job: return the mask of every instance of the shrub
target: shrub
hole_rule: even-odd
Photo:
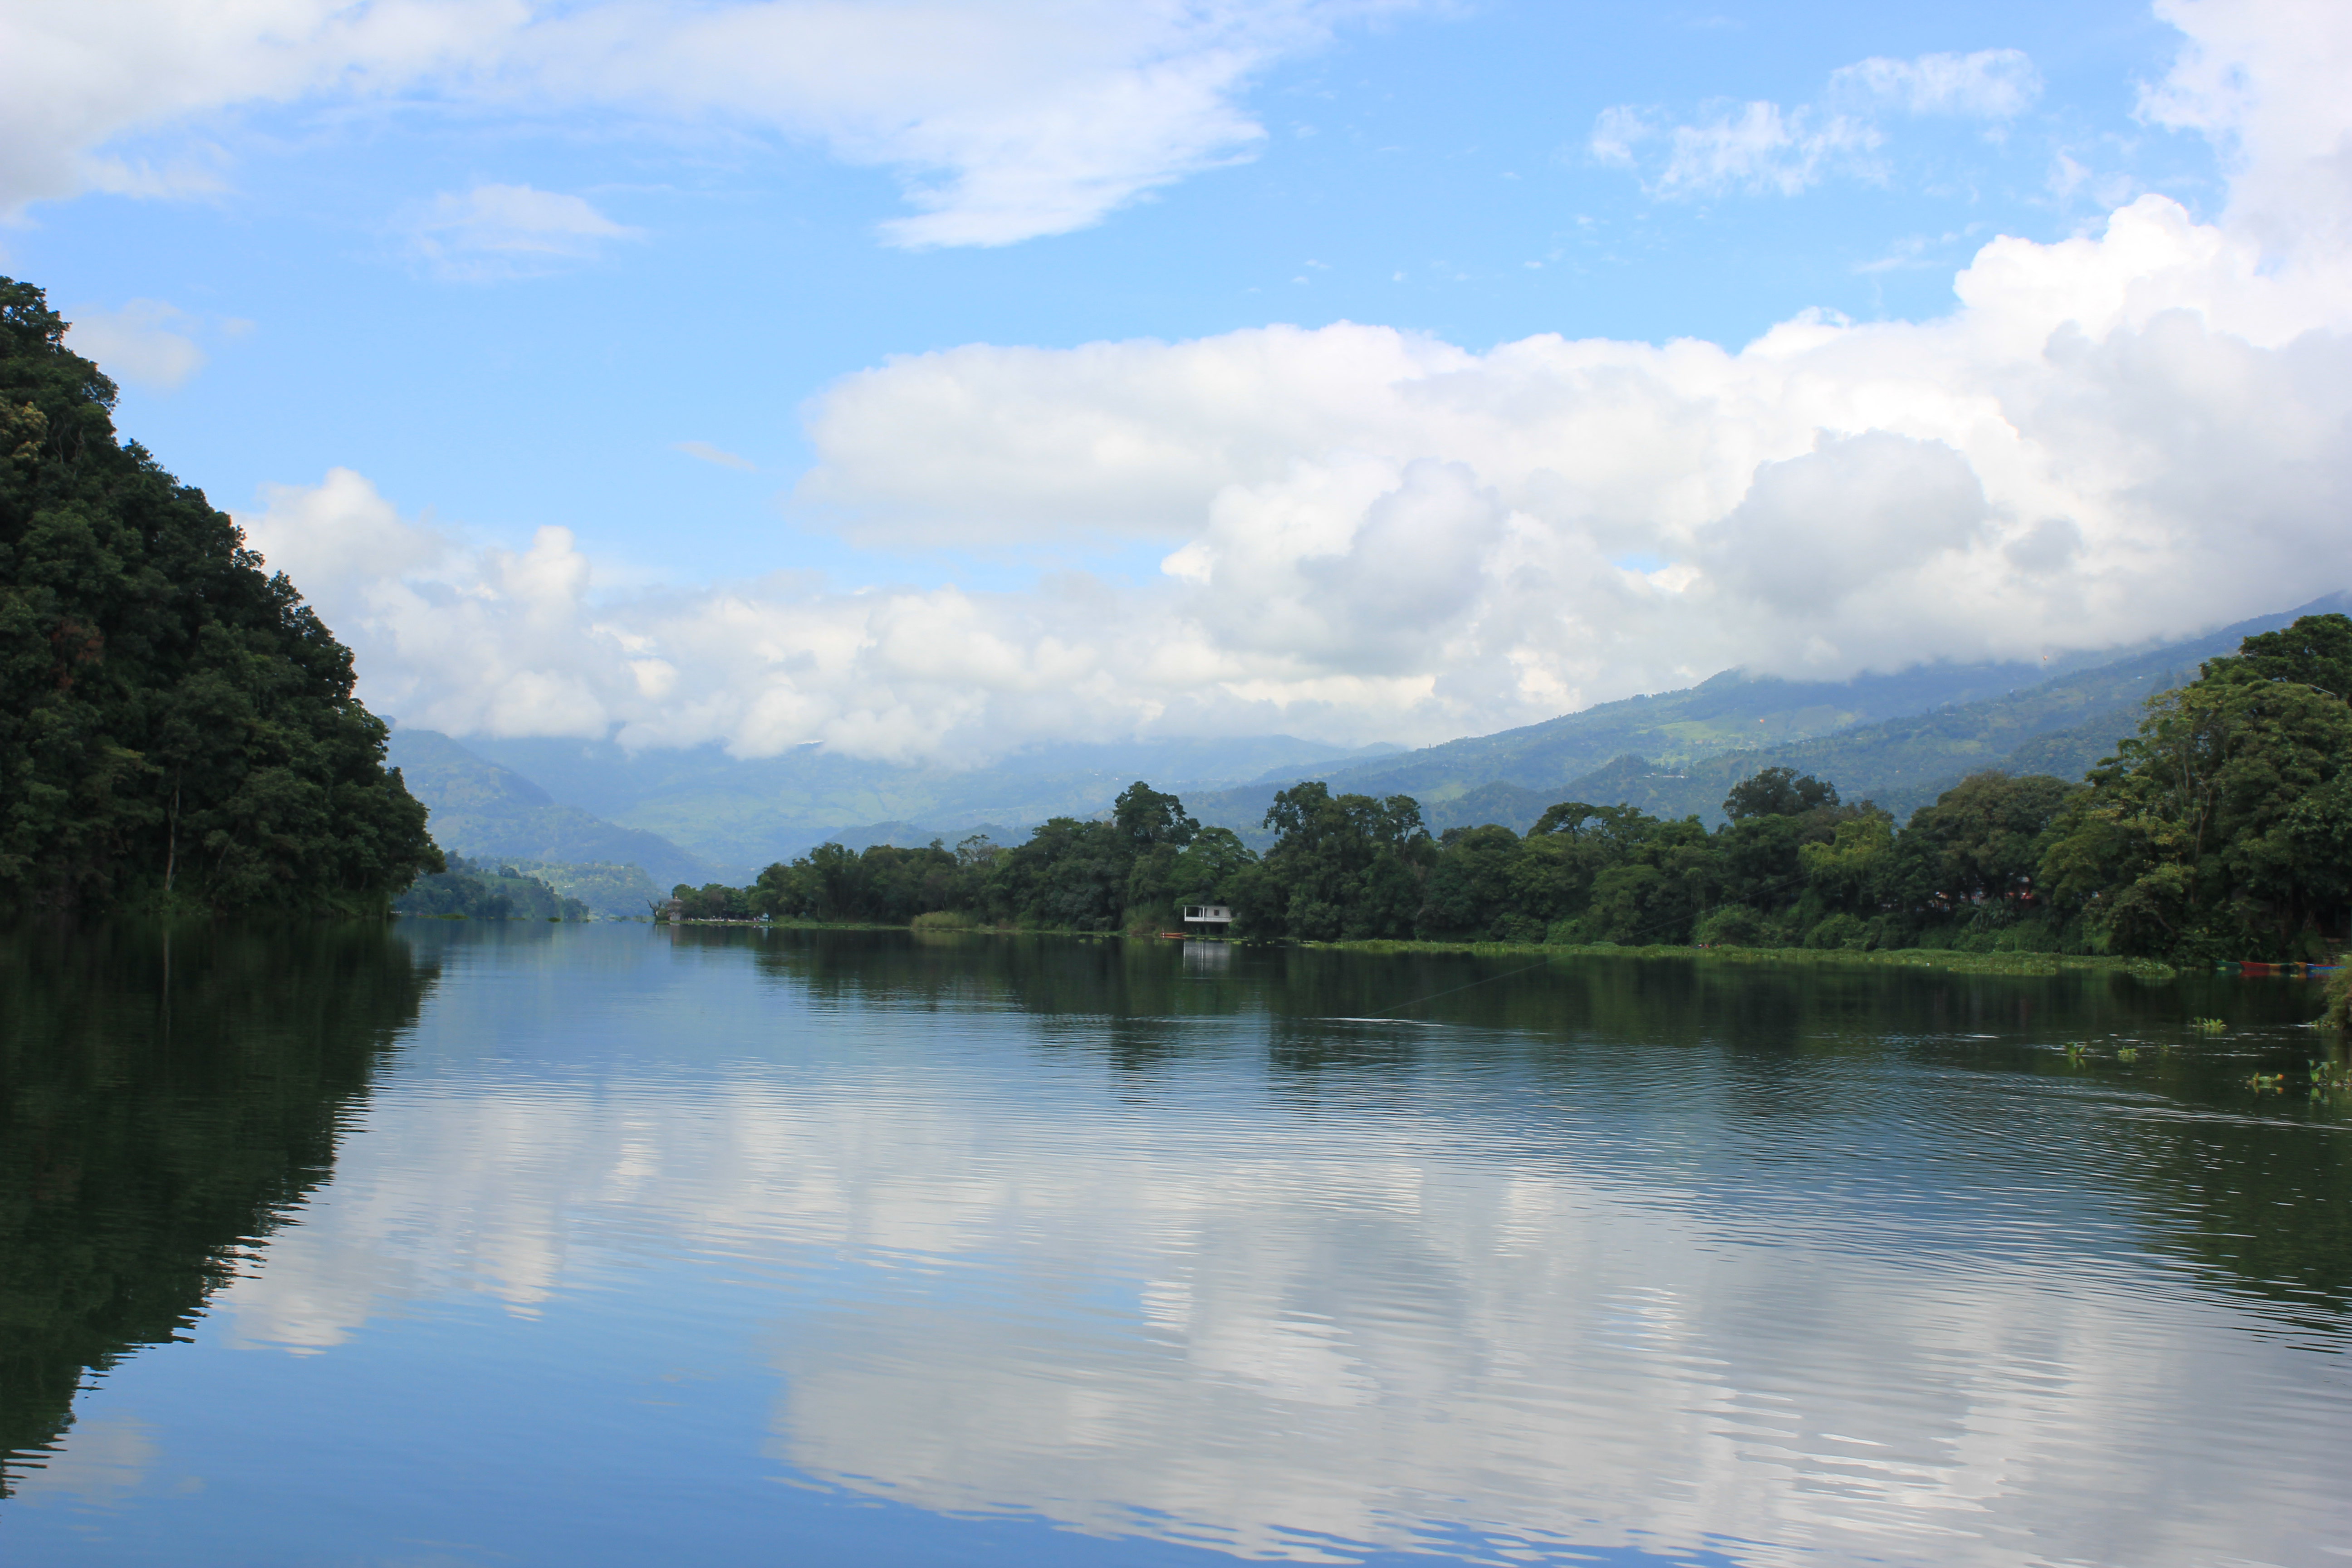
[[[1843,949],[1864,950],[1869,945],[1870,930],[1859,916],[1841,911],[1828,916],[1814,925],[1805,935],[1803,945],[1811,949]]]
[[[1714,910],[1701,919],[1694,933],[1694,942],[1699,946],[1732,946],[1749,947],[1765,945],[1768,940],[1768,921],[1759,911],[1743,904],[1728,904]]]

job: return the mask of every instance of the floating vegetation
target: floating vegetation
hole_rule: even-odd
[[[2258,1092],[2284,1093],[2288,1075],[2284,1072],[2271,1074],[2257,1073],[2251,1076],[2247,1081],[2249,1087]]]
[[[2136,1047],[2125,1046],[2118,1048],[2116,1054],[2118,1060],[2125,1063],[2131,1063],[2137,1061],[2139,1053]]]
[[[2086,1042],[2076,1041],[2068,1043],[2063,1047],[2064,1055],[2071,1065],[2080,1065],[2086,1059],[2088,1047]]]
[[[2194,1018],[2189,1021],[2189,1027],[2195,1032],[2210,1035],[2219,1035],[2226,1032],[2227,1026],[2224,1020],[2218,1018]]]

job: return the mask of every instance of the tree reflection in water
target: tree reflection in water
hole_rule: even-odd
[[[138,1347],[179,1338],[253,1247],[331,1174],[340,1132],[397,1037],[413,1026],[437,972],[387,926],[354,922],[271,927],[121,925],[86,930],[26,929],[0,937],[0,1496],[13,1489],[10,1474],[37,1465],[69,1425],[76,1392]]]

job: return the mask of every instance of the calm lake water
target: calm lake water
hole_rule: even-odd
[[[0,1557],[28,1564],[1207,1564],[1241,1558],[1356,1563],[2335,1564],[2352,1556],[2352,1114],[2246,1081],[2341,1048],[2307,1027],[2317,989],[2295,981],[1966,978],[1908,971],[1258,952],[1167,943],[408,921],[381,931],[116,932],[0,943]]]

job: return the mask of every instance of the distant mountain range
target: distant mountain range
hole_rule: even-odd
[[[430,811],[429,827],[443,850],[478,858],[541,863],[636,865],[663,890],[681,882],[701,883],[720,874],[718,868],[656,833],[614,825],[574,805],[560,804],[536,782],[478,755],[465,745],[437,731],[396,727],[392,733],[388,761],[401,770],[408,788]]]
[[[455,739],[428,731],[395,728],[392,751],[445,847],[473,856],[641,865],[656,883],[748,880],[754,868],[831,839],[850,846],[955,842],[977,831],[1007,842],[1050,816],[1095,816],[1138,778],[1180,794],[1202,822],[1232,827],[1262,847],[1264,814],[1277,791],[1311,777],[1344,793],[1415,795],[1433,830],[1495,822],[1524,832],[1549,805],[1570,798],[1716,821],[1731,784],[1762,768],[1784,764],[1835,782],[1846,800],[1872,799],[1901,816],[1984,767],[2079,777],[2135,728],[2145,699],[2193,675],[2197,664],[2302,615],[2352,609],[2341,594],[2197,637],[2030,664],[1930,665],[1839,682],[1804,682],[1726,672],[1691,689],[1606,703],[1539,724],[1411,751],[1385,745],[1350,750],[1286,736],[1041,747],[977,770],[864,762],[807,747],[768,759],[737,760],[716,748],[632,753],[607,741]]]
[[[2303,615],[2352,610],[2352,597],[2338,593],[2290,611],[2251,619],[2195,638],[2038,665],[1929,666],[1841,683],[1798,683],[1727,672],[1689,689],[1603,704],[1534,726],[1314,773],[1336,792],[1415,795],[1433,830],[1494,821],[1524,832],[1551,803],[1631,804],[1655,814],[1718,821],[1730,785],[1763,768],[1783,764],[1834,782],[1846,800],[1872,799],[1903,817],[1971,773],[1990,768],[2079,777],[2136,729],[2144,700],[2192,676],[2201,660],[2235,650],[2245,636],[2284,626]],[[1233,827],[1255,843],[1272,795],[1297,779],[1267,779],[1241,789],[1185,798],[1201,820]]]
[[[1166,788],[1223,787],[1271,771],[1285,773],[1397,754],[1397,746],[1346,748],[1286,736],[1040,747],[980,770],[870,763],[806,747],[768,759],[733,759],[717,747],[631,752],[609,742],[453,737],[404,725],[394,730],[390,759],[432,813],[431,828],[445,849],[486,858],[640,864],[660,887],[721,879],[740,886],[770,861],[791,858],[828,839],[847,845],[955,843],[976,833],[1013,841],[1050,816],[1095,814],[1139,778]]]

